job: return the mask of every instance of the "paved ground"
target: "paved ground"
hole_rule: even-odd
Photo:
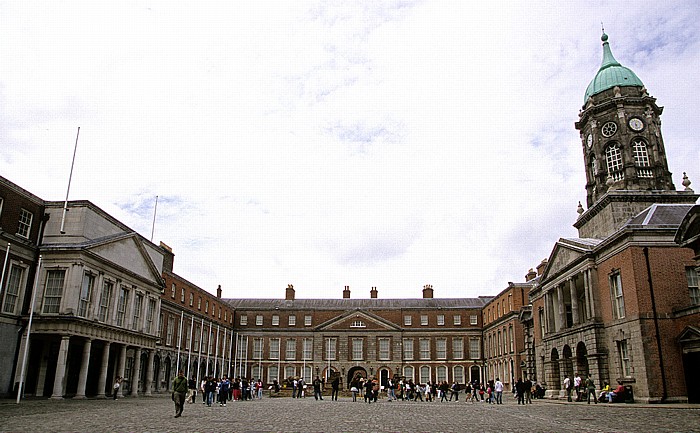
[[[519,406],[511,399],[504,398],[504,404],[499,406],[480,403],[468,404],[463,401],[446,403],[396,402],[380,401],[376,404],[354,403],[347,397],[335,402],[326,397],[322,402],[312,399],[266,398],[259,401],[233,402],[224,407],[217,406],[209,407],[200,403],[187,404],[181,418],[174,418],[174,406],[167,395],[147,398],[125,398],[117,400],[27,400],[17,404],[12,400],[0,400],[0,432],[7,432],[240,432],[468,432],[668,432],[700,432],[700,405],[646,405],[565,403],[537,400],[531,405]]]

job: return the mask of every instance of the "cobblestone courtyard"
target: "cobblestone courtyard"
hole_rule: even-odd
[[[259,401],[231,402],[225,407],[187,403],[182,418],[174,418],[174,405],[166,395],[148,398],[125,398],[117,400],[27,400],[17,404],[12,400],[0,400],[0,432],[262,432],[275,431],[298,432],[406,432],[413,431],[436,432],[596,432],[700,432],[700,405],[615,405],[535,401],[532,405],[520,406],[510,399],[504,399],[504,404],[499,406],[480,403],[470,404],[463,401],[446,403],[396,402],[380,401],[372,405],[342,397],[337,403],[326,397],[322,402],[313,399],[267,398]]]

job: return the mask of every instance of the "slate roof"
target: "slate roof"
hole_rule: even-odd
[[[481,308],[494,297],[488,296],[481,296],[477,298],[431,298],[409,299],[348,299],[344,298],[338,299],[297,299],[293,300],[277,299],[223,299],[232,307],[238,309],[254,309],[269,310],[277,308],[288,310],[337,310],[364,309],[369,310],[392,309],[434,309],[438,308],[455,309],[459,308],[466,309]]]
[[[626,225],[648,226],[659,227],[675,227],[679,226],[686,214],[694,206],[691,204],[654,204],[637,215],[628,221]]]

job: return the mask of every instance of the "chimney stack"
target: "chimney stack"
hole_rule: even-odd
[[[350,291],[349,286],[345,286],[344,290],[343,291],[343,298],[345,299],[349,299],[350,297]]]
[[[217,290],[217,298],[220,299],[221,299],[222,293],[221,285],[218,285]]]
[[[370,293],[370,295],[372,299],[376,299],[377,297],[378,292],[376,287],[372,287]]]
[[[292,284],[288,284],[288,285],[285,292],[285,300],[294,300],[295,298],[295,291]]]
[[[433,298],[433,289],[432,285],[425,285],[423,289],[423,298]]]
[[[537,274],[541,276],[546,268],[548,262],[547,258],[546,258],[542,260],[542,262],[536,267],[537,271]]]
[[[525,281],[527,282],[535,278],[538,275],[531,267],[525,277]]]

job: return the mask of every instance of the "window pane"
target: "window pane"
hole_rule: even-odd
[[[45,289],[44,304],[43,313],[58,313],[61,300],[65,274],[65,270],[49,270],[47,273],[47,279]]]

